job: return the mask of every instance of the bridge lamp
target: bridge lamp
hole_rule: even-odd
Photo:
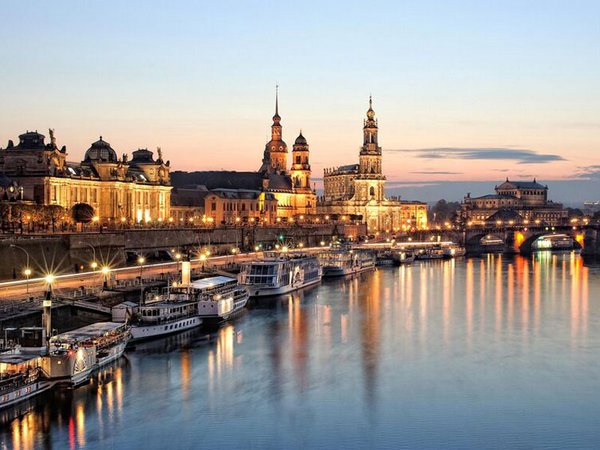
[[[92,270],[96,270],[98,266],[98,263],[95,261],[93,261],[90,265],[92,269]]]

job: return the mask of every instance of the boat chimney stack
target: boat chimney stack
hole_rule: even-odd
[[[191,264],[189,260],[186,260],[181,262],[181,285],[187,287],[189,287],[191,283]]]
[[[47,290],[45,299],[43,301],[43,311],[42,324],[45,331],[46,348],[49,350],[49,345],[50,338],[52,334],[51,315],[52,299],[52,294],[51,290]]]

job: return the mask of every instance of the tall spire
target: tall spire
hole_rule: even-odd
[[[280,85],[276,84],[276,96],[275,111],[275,115],[273,116],[273,120],[275,124],[278,124],[280,122],[281,118],[278,113],[278,90],[279,86]]]

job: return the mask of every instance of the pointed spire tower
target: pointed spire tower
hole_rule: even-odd
[[[378,144],[378,123],[375,117],[375,113],[372,107],[372,98],[370,95],[369,100],[369,108],[366,114],[367,117],[364,121],[363,132],[364,138],[360,153],[360,172],[363,173],[373,174],[373,175],[382,173],[382,168],[381,164],[382,156],[381,148]]]
[[[278,111],[278,85],[276,85],[276,90],[275,113],[273,117],[273,123],[271,127],[272,138],[266,145],[263,159],[263,163],[261,167],[261,172],[267,171],[273,173],[287,173],[287,157],[288,151],[286,143],[282,139],[282,133],[281,118]]]

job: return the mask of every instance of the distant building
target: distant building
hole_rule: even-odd
[[[345,165],[324,171],[324,195],[318,200],[318,214],[331,215],[360,215],[367,225],[369,231],[397,231],[413,229],[422,229],[427,227],[427,203],[412,201],[404,201],[396,197],[385,197],[385,176],[382,172],[382,150],[378,143],[378,123],[370,99],[367,114],[363,129],[364,135],[363,145],[360,151],[358,164]]]
[[[548,187],[539,183],[535,179],[531,182],[523,181],[511,181],[507,178],[505,182],[495,187],[495,193],[478,197],[465,196],[462,204],[461,215],[464,221],[476,225],[495,225],[499,223],[506,224],[538,223],[552,226],[564,223],[568,218],[568,211],[560,204],[548,200]]]
[[[64,146],[59,149],[56,144],[53,130],[50,130],[50,143],[45,143],[45,136],[37,132],[27,132],[19,136],[19,142],[16,146],[10,140],[7,147],[0,150],[0,173],[3,178],[11,180],[11,184],[7,186],[7,192],[18,190],[20,200],[34,202],[39,205],[58,205],[68,210],[77,204],[83,203],[91,206],[99,222],[118,221],[137,222],[157,220],[166,220],[169,216],[171,186],[169,177],[170,163],[164,162],[159,148],[157,160],[153,159],[153,152],[146,149],[140,149],[133,152],[133,157],[130,162],[126,154],[120,159],[113,148],[102,137],[91,145],[85,154],[84,160],[79,163],[67,162],[67,152]]]
[[[177,197],[189,195],[189,190],[214,192],[212,196],[207,194],[203,196],[196,194],[197,202],[194,206],[204,207],[205,220],[209,219],[218,224],[255,220],[272,223],[277,219],[285,221],[297,216],[315,214],[316,210],[316,194],[311,182],[311,168],[309,160],[309,146],[301,131],[292,148],[292,162],[288,170],[288,148],[282,137],[281,118],[278,113],[278,96],[276,96],[275,114],[273,120],[271,140],[266,144],[260,169],[255,172],[217,171],[172,172],[172,183],[176,188],[173,199],[173,203],[181,214],[185,214],[180,206],[181,200]]]
[[[171,209],[171,213],[175,222],[180,223],[214,224],[259,223],[273,223],[277,216],[277,201],[273,194],[268,192],[242,189],[218,189],[209,190],[204,186],[198,186],[194,188],[177,188],[173,191]]]

